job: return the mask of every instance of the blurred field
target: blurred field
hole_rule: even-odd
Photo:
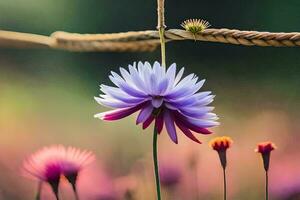
[[[83,199],[94,200],[124,199],[124,191],[131,190],[136,199],[150,200],[154,198],[154,181],[152,177],[151,143],[152,134],[150,129],[143,132],[141,127],[135,126],[135,116],[113,123],[105,122],[92,118],[94,114],[104,110],[92,99],[99,94],[99,83],[110,83],[107,77],[110,71],[139,60],[153,62],[159,59],[159,50],[152,53],[75,53],[45,50],[22,50],[0,49],[0,199],[7,200],[32,199],[36,188],[36,183],[21,176],[19,169],[23,159],[34,151],[46,145],[57,144],[70,145],[94,151],[97,156],[97,162],[81,174],[79,192]],[[229,199],[238,200],[263,199],[264,189],[264,174],[260,158],[254,151],[256,143],[266,140],[273,140],[279,146],[272,156],[270,176],[270,189],[274,199],[283,199],[282,190],[292,193],[300,192],[299,169],[300,171],[298,145],[300,126],[299,101],[300,71],[299,48],[270,48],[248,47],[196,42],[177,42],[167,44],[167,59],[169,64],[175,62],[180,66],[186,67],[186,73],[194,73],[207,80],[205,88],[216,94],[215,111],[220,117],[221,126],[214,129],[215,134],[207,137],[199,135],[203,145],[197,145],[180,134],[179,145],[172,144],[165,131],[159,138],[159,153],[161,165],[170,163],[181,172],[181,178],[175,188],[164,188],[164,198],[173,200],[190,199],[201,199],[208,200],[221,199],[222,191],[222,175],[217,154],[207,147],[208,140],[217,135],[227,135],[233,138],[234,142],[233,148],[229,150],[228,178],[229,182]],[[75,1],[67,0],[56,1],[44,0],[12,0],[8,1],[0,0],[1,29],[46,34],[59,30],[74,32],[88,33],[152,29],[156,27],[156,1],[120,1],[114,2],[103,0]],[[177,28],[182,20],[192,17],[198,17],[206,19],[215,27],[277,31],[300,31],[299,16],[300,1],[292,0],[286,1],[272,0],[244,2],[238,1],[227,2],[211,1],[166,1],[166,14],[168,27]],[[72,199],[71,189],[66,184],[62,184],[61,193],[63,199]],[[54,199],[45,186],[44,199]],[[110,197],[106,193],[119,195]]]

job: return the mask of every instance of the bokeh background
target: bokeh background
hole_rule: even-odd
[[[94,151],[97,156],[97,161],[81,174],[79,181],[79,192],[82,199],[93,200],[129,199],[148,200],[154,199],[154,184],[152,176],[151,144],[152,136],[151,130],[142,131],[141,127],[135,126],[135,120],[133,116],[114,123],[103,122],[93,118],[93,114],[106,110],[94,101],[93,97],[99,95],[99,84],[104,83],[109,84],[108,75],[111,71],[139,60],[153,62],[160,59],[159,50],[149,53],[73,53],[64,51],[23,49],[0,49],[0,199],[10,200],[33,199],[37,182],[22,177],[19,170],[23,159],[41,147],[53,144],[64,144]],[[300,49],[294,48],[250,47],[191,41],[167,43],[167,62],[186,67],[186,73],[194,73],[207,80],[204,90],[211,90],[217,95],[214,103],[215,111],[220,117],[221,126],[214,129],[215,134],[210,136],[198,136],[204,143],[199,145],[180,135],[179,146],[172,143],[165,132],[159,137],[159,155],[161,165],[165,172],[176,180],[173,184],[164,185],[164,199],[178,200],[183,199],[195,200],[199,199],[208,200],[221,199],[222,191],[222,173],[217,155],[206,145],[212,137],[219,135],[227,135],[233,138],[234,144],[228,155],[229,198],[235,200],[255,200],[264,198],[264,173],[259,155],[254,153],[255,146],[259,141],[272,140],[277,144],[278,148],[272,156],[270,176],[270,188],[273,199],[300,199],[295,196],[300,190],[300,162],[299,158],[300,104]],[[0,0],[0,29],[49,35],[56,30],[83,33],[104,33],[151,29],[156,28],[156,0],[134,0],[120,1],[98,0],[75,1],[69,0]],[[246,30],[273,31],[300,31],[300,2],[296,0],[208,1],[182,0],[170,1],[166,0],[166,23],[169,28],[179,28],[182,21],[189,18],[202,18],[207,20],[216,28],[234,28]],[[60,196],[64,199],[74,199],[67,183],[62,183]],[[53,199],[50,189],[45,185],[43,192],[43,199]]]

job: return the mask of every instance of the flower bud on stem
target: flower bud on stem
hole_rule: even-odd
[[[231,138],[229,137],[224,136],[222,137],[218,137],[211,140],[209,144],[213,150],[217,151],[217,152],[219,156],[220,162],[223,169],[223,173],[224,189],[224,200],[228,199],[227,198],[227,190],[226,175],[227,157],[226,152],[227,154],[227,149],[230,148],[233,142]]]
[[[265,199],[268,200],[269,198],[268,182],[269,182],[268,178],[268,174],[270,162],[270,159],[271,151],[275,150],[276,148],[275,144],[271,142],[263,142],[258,144],[256,149],[255,150],[256,152],[261,154],[263,162],[265,173]]]

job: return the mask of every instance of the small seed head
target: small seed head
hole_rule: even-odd
[[[206,29],[211,26],[208,21],[207,21],[200,19],[188,19],[181,23],[181,26],[187,31],[191,32],[193,34],[197,34],[202,32]]]

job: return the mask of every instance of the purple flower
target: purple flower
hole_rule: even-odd
[[[129,65],[129,69],[120,68],[121,75],[111,71],[110,79],[116,87],[101,85],[100,89],[104,94],[94,98],[98,103],[106,107],[115,108],[114,110],[96,114],[95,117],[104,120],[111,121],[120,119],[128,116],[140,110],[135,124],[141,124],[144,130],[154,121],[158,134],[162,131],[164,124],[171,139],[174,143],[178,143],[176,129],[175,125],[188,137],[194,141],[200,143],[200,141],[195,137],[191,131],[203,134],[208,134],[212,133],[207,128],[218,125],[216,114],[212,113],[213,107],[208,106],[214,98],[210,91],[197,92],[203,85],[205,80],[198,81],[198,77],[193,73],[181,79],[185,68],[182,68],[176,75],[176,64],[172,64],[167,70],[157,62],[154,63],[153,67],[147,62],[144,63],[140,62],[137,64]]]

